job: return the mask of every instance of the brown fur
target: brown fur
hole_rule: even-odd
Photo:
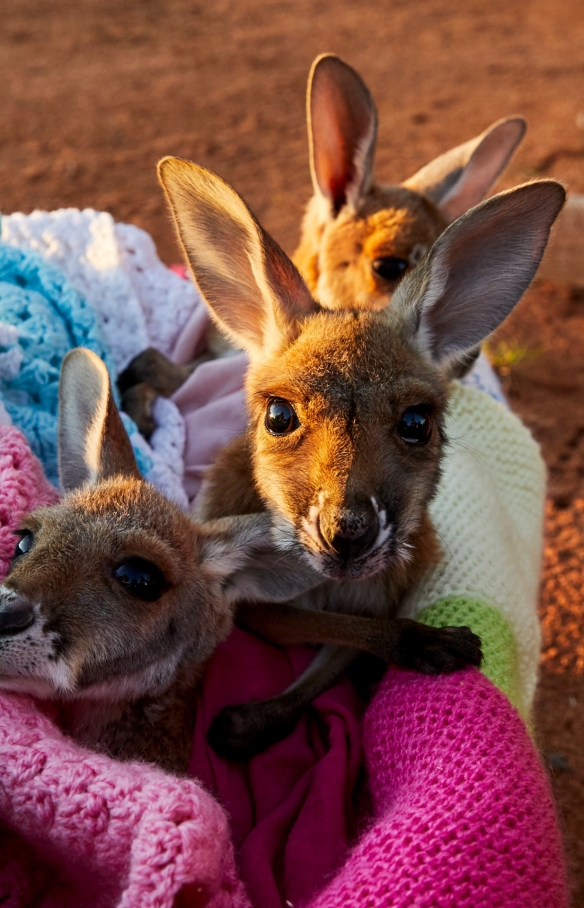
[[[121,758],[140,758],[176,770],[184,770],[188,761],[194,690],[205,664],[218,642],[226,637],[232,624],[232,610],[222,594],[220,578],[204,570],[203,533],[178,509],[141,480],[118,478],[69,494],[60,504],[34,512],[20,527],[33,533],[34,544],[30,552],[15,559],[3,588],[38,606],[37,620],[49,650],[46,662],[32,658],[18,673],[11,686],[54,697],[54,683],[60,678],[67,726],[76,739],[91,747],[100,747]],[[169,587],[155,603],[132,599],[113,577],[116,566],[134,556],[146,558],[162,571]],[[4,645],[0,665],[9,657]],[[6,667],[1,665],[4,684]]]
[[[237,601],[284,600],[313,586],[319,579],[292,557],[284,566],[270,538],[270,521],[263,515],[231,518],[201,527],[139,476],[133,452],[112,398],[106,366],[92,352],[78,348],[66,356],[61,373],[59,423],[59,465],[61,482],[67,493],[59,504],[35,511],[23,521],[11,569],[0,589],[0,687],[60,701],[65,728],[80,742],[122,759],[142,759],[180,773],[186,769],[190,752],[195,688],[216,645],[229,634]],[[118,576],[137,566],[155,578],[153,596],[136,595]]]
[[[379,310],[387,306],[400,281],[423,258],[449,223],[481,200],[502,171],[524,134],[526,122],[518,117],[496,122],[480,136],[442,155],[400,185],[383,186],[374,180],[373,167],[377,129],[377,112],[372,97],[358,73],[333,54],[323,54],[314,61],[308,80],[307,111],[311,169],[314,192],[303,220],[300,243],[293,258],[315,298],[327,309],[354,309]],[[120,387],[124,395],[124,405],[146,437],[152,433],[151,399],[144,385],[139,391],[125,390],[132,385],[145,382],[159,394],[169,396],[201,360],[201,356],[187,367],[174,364],[151,348],[138,356],[120,377]],[[398,278],[390,279],[376,270],[376,262],[389,258],[402,262],[403,270]],[[457,363],[451,374],[460,378],[473,367],[479,348]],[[211,331],[210,355],[225,355],[229,348],[219,347]]]
[[[378,112],[369,91],[357,72],[337,57],[326,53],[315,60],[308,80],[307,115],[314,196],[308,204],[294,260],[314,296],[324,308],[378,310],[386,307],[402,278],[422,259],[449,223],[481,200],[503,169],[525,132],[525,122],[517,117],[497,122],[480,136],[440,156],[402,184],[384,186],[375,181],[373,171]],[[120,377],[120,387],[124,395],[124,405],[147,438],[152,433],[151,400],[145,388],[135,392],[127,391],[130,386],[144,381],[159,394],[169,397],[203,358],[179,367],[151,348],[139,355]],[[404,269],[394,281],[378,273],[373,264],[389,257],[402,261]],[[453,377],[462,377],[474,363],[478,349],[457,364]],[[229,348],[218,346],[214,333],[210,332],[210,355],[225,355]]]
[[[225,508],[248,507],[252,458],[254,484],[261,500],[291,527],[315,556],[313,567],[333,576],[339,559],[316,553],[301,524],[314,501],[315,489],[325,497],[320,526],[327,540],[334,539],[344,512],[358,500],[369,500],[373,494],[385,502],[385,489],[392,488],[391,500],[386,502],[394,521],[403,527],[403,535],[397,535],[388,584],[394,576],[397,584],[395,600],[399,600],[433,547],[429,543],[431,532],[424,518],[425,508],[437,487],[442,453],[441,427],[447,398],[445,384],[436,381],[435,372],[403,343],[383,317],[368,313],[320,313],[304,322],[296,340],[280,354],[251,366],[247,382],[250,417],[249,443],[235,442],[210,471],[200,515],[208,520],[224,514]],[[418,404],[428,404],[434,412],[435,430],[429,444],[418,450],[404,445],[394,429],[405,408]],[[273,397],[292,401],[302,428],[286,438],[273,437],[264,430],[266,402]],[[247,484],[246,492],[224,491],[238,477]],[[368,611],[394,611],[383,601],[378,607],[371,601]],[[402,543],[413,546],[410,559],[398,551]],[[359,602],[365,592],[359,583]]]
[[[373,270],[372,262],[383,257],[394,257],[408,262],[404,276],[429,250],[448,222],[432,202],[420,194],[399,186],[384,187],[374,184],[355,210],[346,206],[334,219],[322,216],[323,200],[314,197],[309,204],[302,225],[301,239],[293,258],[311,290],[323,305],[329,308],[362,308],[376,310],[386,306],[399,281],[387,281]]]
[[[308,80],[307,109],[311,169],[314,192],[303,221],[300,243],[293,258],[311,290],[322,305],[328,308],[354,308],[381,309],[387,304],[403,276],[420,261],[448,224],[482,199],[504,167],[524,134],[525,124],[521,118],[511,118],[493,125],[481,136],[446,153],[400,185],[381,185],[374,179],[373,166],[377,128],[377,111],[369,90],[355,70],[332,54],[323,54],[314,61]],[[400,279],[389,280],[376,273],[372,264],[385,256],[402,260],[405,266]]]
[[[310,294],[296,270],[235,193],[217,177],[189,162],[167,157],[159,164],[159,175],[174,215],[179,237],[199,287],[219,325],[251,357],[246,386],[250,420],[246,439],[234,443],[211,470],[199,511],[206,519],[261,500],[273,518],[275,539],[284,554],[299,554],[327,580],[300,600],[308,608],[390,618],[436,550],[427,509],[437,488],[445,440],[443,429],[450,368],[487,336],[517,302],[540,262],[552,221],[563,203],[564,191],[555,183],[527,186],[492,199],[449,227],[430,255],[400,288],[398,300],[380,310],[321,308]],[[336,678],[354,657],[354,652],[324,648],[304,675],[278,698],[223,711],[210,731],[210,740],[222,753],[248,755],[288,731],[301,709]],[[409,443],[401,427],[411,409],[426,414],[430,430],[424,444]],[[273,431],[267,423],[274,400],[293,414],[285,431]],[[450,641],[461,645],[459,665],[478,657],[469,655],[467,631]],[[248,488],[233,488],[234,477]]]

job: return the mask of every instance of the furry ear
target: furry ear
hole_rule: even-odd
[[[140,478],[132,447],[112,397],[109,375],[103,361],[91,351],[84,348],[76,348],[67,354],[62,363],[59,388],[58,444],[59,450],[59,472],[62,488],[67,492],[83,486],[92,486],[103,480],[119,475],[135,478]]]
[[[180,241],[198,286],[218,324],[236,345],[244,348],[251,356],[288,344],[296,335],[299,321],[318,308],[295,267],[281,249],[262,228],[239,195],[221,179],[200,166],[176,158],[168,157],[161,160],[158,166],[158,175],[173,214]]]
[[[309,77],[307,95],[307,114],[311,173],[315,192],[325,197],[330,203],[333,216],[337,215],[344,205],[355,207],[358,201],[369,189],[373,180],[373,162],[377,129],[377,112],[370,92],[356,71],[335,55],[323,54],[314,60]]]
[[[479,205],[450,225],[438,239],[423,262],[407,276],[397,290],[388,314],[394,309],[396,318],[406,321],[417,347],[425,352],[437,366],[446,367],[461,359],[498,327],[520,299],[536,272],[546,247],[551,227],[565,200],[565,190],[558,182],[547,180],[527,184],[495,196]]]
[[[505,167],[524,136],[528,124],[520,116],[499,120],[479,136],[445,153],[424,167],[402,185],[424,194],[436,204],[448,221],[452,221],[480,202]]]
[[[226,598],[232,603],[247,601],[258,602],[283,602],[288,601],[322,583],[322,576],[309,567],[301,553],[288,552],[284,553],[278,549],[272,538],[272,522],[267,512],[219,519],[202,524],[201,563],[202,568],[220,578]]]

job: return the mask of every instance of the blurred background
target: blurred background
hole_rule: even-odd
[[[0,42],[0,212],[91,206],[143,227],[154,236],[161,258],[169,264],[180,258],[155,174],[155,162],[166,153],[202,162],[234,185],[288,252],[295,248],[303,207],[310,194],[305,115],[305,84],[312,58],[325,51],[336,52],[359,71],[373,93],[380,115],[376,176],[386,182],[402,181],[438,154],[474,136],[499,117],[520,113],[529,120],[529,132],[499,187],[548,175],[562,180],[572,192],[584,192],[584,5],[581,0],[389,0],[373,3],[342,0],[65,0],[3,0]],[[541,442],[550,477],[541,607],[544,635],[541,682],[536,711],[536,731],[561,812],[577,906],[584,906],[584,441],[584,290],[540,281],[529,293],[490,348],[512,404]]]

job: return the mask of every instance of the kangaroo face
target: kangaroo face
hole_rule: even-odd
[[[323,54],[314,61],[308,80],[307,113],[311,173],[314,192],[303,222],[301,240],[294,258],[315,297],[327,308],[367,308],[375,310],[387,305],[402,278],[427,252],[446,226],[481,200],[502,171],[525,134],[526,122],[517,116],[496,122],[479,136],[444,153],[401,184],[384,186],[375,179],[374,164],[378,117],[375,102],[357,71],[334,55]]]
[[[60,504],[34,512],[22,525],[9,574],[0,588],[0,686],[43,696],[80,694],[108,699],[165,689],[188,648],[202,664],[230,627],[230,612],[211,580],[199,567],[200,555],[189,519],[143,481],[121,478],[70,494]]]
[[[383,188],[375,185],[360,202],[356,211],[344,207],[335,219],[329,219],[322,230],[318,252],[317,280],[312,288],[321,305],[333,309],[361,309],[378,310],[385,307],[402,279],[427,253],[447,224],[437,208],[423,196],[399,186]]]
[[[10,570],[0,589],[0,688],[22,691],[41,697],[85,697],[110,702],[131,701],[144,695],[158,696],[184,671],[190,685],[196,683],[215,647],[230,631],[235,602],[286,600],[313,587],[319,580],[306,566],[293,558],[283,565],[271,539],[270,521],[266,514],[228,518],[203,525],[197,524],[140,477],[132,448],[113,400],[107,368],[92,351],[76,348],[66,356],[61,369],[59,419],[59,459],[61,484],[68,493],[59,504],[33,512],[20,527]]]
[[[552,181],[530,184],[492,198],[447,227],[423,261],[402,280],[391,305],[375,313],[356,308],[328,311],[315,301],[296,269],[231,187],[205,169],[180,159],[166,158],[159,163],[159,177],[168,198],[182,244],[199,287],[220,327],[250,355],[247,391],[250,420],[249,438],[255,484],[279,528],[281,546],[293,549],[299,541],[312,566],[330,578],[364,578],[404,558],[438,482],[444,441],[443,424],[447,395],[446,375],[498,326],[521,297],[539,265],[552,224],[565,199],[564,189]],[[242,471],[239,483],[249,486],[249,471]]]
[[[362,312],[323,312],[306,322],[298,338],[280,355],[251,370],[247,388],[252,420],[255,477],[259,492],[272,511],[282,545],[302,544],[313,568],[331,578],[365,578],[399,560],[408,559],[411,539],[437,486],[444,441],[443,421],[447,392],[439,373],[399,337],[388,315]]]

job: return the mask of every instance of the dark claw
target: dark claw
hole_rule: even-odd
[[[267,703],[248,703],[237,706],[225,707],[214,719],[207,734],[207,740],[215,752],[221,756],[234,760],[246,760],[263,751],[272,744],[288,736],[293,730],[299,718],[299,712],[293,715],[277,716],[271,714]]]
[[[450,673],[470,665],[480,666],[482,658],[481,639],[467,627],[453,627],[433,628],[425,626],[423,632],[414,632],[406,648],[401,664],[427,674]]]
[[[180,365],[173,362],[156,349],[151,347],[144,350],[134,358],[123,372],[118,376],[118,387],[121,393],[125,393],[137,385],[144,383],[152,387],[160,396],[169,397],[179,388],[199,364],[213,358],[211,353],[204,353],[187,365]]]
[[[118,378],[118,388],[122,394],[136,385],[144,382],[154,387],[157,383],[157,378],[165,369],[174,367],[169,360],[155,348],[146,348],[133,359],[125,370],[121,372]]]
[[[122,398],[122,410],[130,416],[136,424],[141,434],[148,440],[156,428],[156,424],[153,415],[153,405],[158,396],[157,392],[144,382],[133,386],[123,393]]]

